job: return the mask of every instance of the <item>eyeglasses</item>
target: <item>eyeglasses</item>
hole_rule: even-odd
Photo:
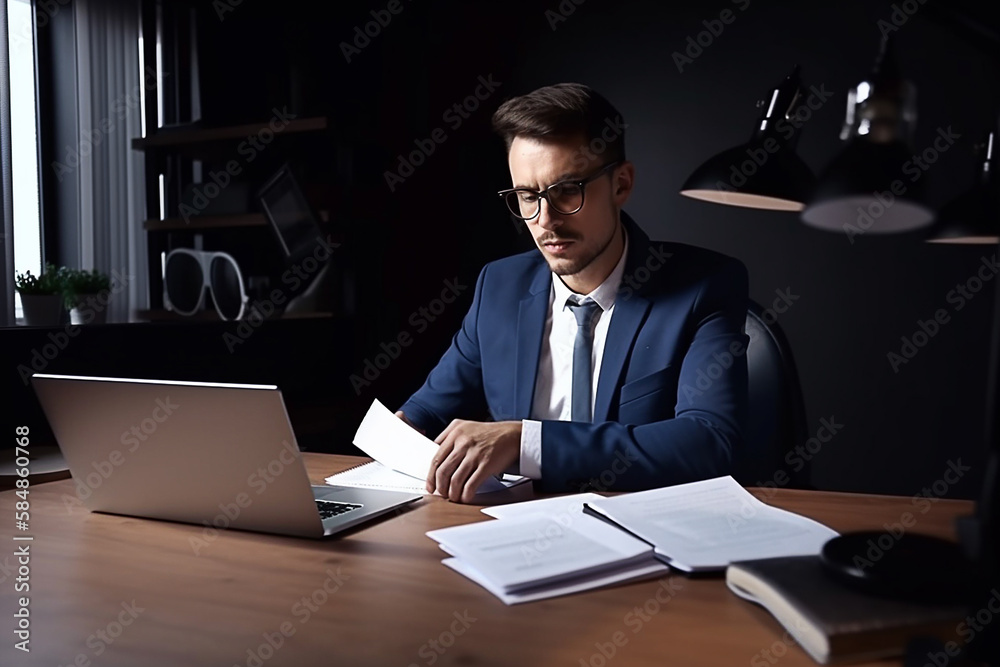
[[[511,214],[522,220],[529,221],[538,216],[541,210],[540,199],[546,199],[553,210],[564,215],[573,215],[583,208],[586,185],[620,164],[621,160],[606,165],[593,174],[581,180],[574,181],[570,180],[559,182],[549,186],[542,192],[526,188],[515,188],[498,191],[498,195],[504,199]]]
[[[206,286],[211,294],[215,309],[222,320],[238,320],[244,315],[249,298],[244,289],[242,275],[234,257],[224,252],[211,252],[180,248],[170,251],[166,256],[164,262],[164,301],[167,309],[186,316],[194,315],[204,304]]]

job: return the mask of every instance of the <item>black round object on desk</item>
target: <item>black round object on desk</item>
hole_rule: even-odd
[[[930,603],[960,603],[968,600],[976,581],[974,566],[964,554],[958,544],[926,535],[907,533],[897,535],[884,531],[862,531],[842,535],[828,541],[823,547],[820,558],[826,572],[844,585],[864,593],[908,601]]]

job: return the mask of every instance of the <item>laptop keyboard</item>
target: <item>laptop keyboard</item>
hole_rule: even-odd
[[[364,505],[359,504],[322,500],[316,500],[317,507],[319,511],[321,519],[326,519],[344,514],[351,511],[362,508]]]

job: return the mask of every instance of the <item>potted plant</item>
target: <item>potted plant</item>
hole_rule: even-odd
[[[71,324],[103,323],[107,321],[108,299],[110,295],[111,282],[108,275],[95,269],[88,271],[64,268],[61,275],[65,308],[70,311]],[[102,303],[98,298],[103,292],[109,292]]]
[[[62,272],[51,264],[46,264],[40,276],[34,276],[29,269],[22,273],[18,272],[15,277],[15,288],[21,297],[25,323],[30,326],[57,326],[66,322],[67,311],[64,306]]]

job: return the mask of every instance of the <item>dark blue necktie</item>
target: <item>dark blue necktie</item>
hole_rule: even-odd
[[[596,302],[589,299],[581,304],[570,302],[568,303],[577,321],[578,327],[575,339],[573,353],[571,415],[573,421],[592,422],[591,410],[592,394],[592,363],[593,329],[592,323],[599,306]]]

